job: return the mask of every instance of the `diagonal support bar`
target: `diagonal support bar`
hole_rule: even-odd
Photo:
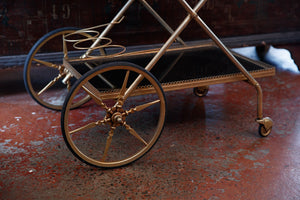
[[[174,31],[160,16],[146,1],[147,0],[139,0],[141,4],[145,5],[144,6],[157,20],[171,35],[172,33],[173,35]],[[179,37],[177,37],[177,41],[183,45],[186,45],[184,41]]]
[[[114,26],[116,24],[121,20],[125,13],[129,8],[136,0],[128,0],[127,2],[112,20],[103,31],[100,36],[96,39],[89,49],[86,51],[84,55],[82,55],[82,58],[85,58],[92,52],[93,48],[97,46],[101,41],[103,37],[107,35]],[[151,14],[155,17],[158,21],[169,33],[173,34],[174,32],[173,30],[160,16],[146,1],[147,0],[139,0],[139,1],[149,12]],[[184,41],[183,41],[179,36],[175,39],[183,45],[186,45]]]
[[[128,0],[126,4],[123,7],[108,25],[103,31],[99,37],[97,39],[86,52],[82,57],[82,58],[86,58],[92,51],[93,48],[99,44],[104,36],[106,36],[113,27],[115,23],[119,21],[123,16],[124,14],[128,9],[134,2],[136,0]]]
[[[148,71],[150,71],[164,54],[167,50],[179,36],[186,27],[191,21],[193,19],[192,15],[189,14],[178,27],[170,37],[167,41],[161,48],[150,62],[146,67],[145,69]],[[138,85],[143,79],[143,78],[145,78],[140,75],[131,85],[128,89],[125,94],[124,99],[127,99],[130,95],[131,93]],[[204,6],[207,0],[200,0],[196,6],[195,5],[194,11],[197,12]]]

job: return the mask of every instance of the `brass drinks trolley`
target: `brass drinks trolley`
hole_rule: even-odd
[[[257,116],[256,121],[259,125],[259,135],[268,136],[271,131],[273,123],[269,117],[263,117],[262,94],[261,87],[255,78],[275,75],[274,68],[263,63],[246,58],[229,50],[200,18],[197,13],[205,4],[207,0],[200,0],[193,9],[185,0],[178,0],[188,14],[176,30],[173,30],[145,0],[138,0],[162,25],[171,35],[166,42],[158,47],[152,45],[141,48],[131,47],[126,48],[120,45],[115,45],[107,35],[114,26],[122,22],[125,13],[136,0],[128,0],[111,22],[107,24],[80,30],[68,27],[55,30],[42,37],[33,47],[29,53],[25,63],[24,78],[26,88],[31,96],[41,105],[54,110],[61,110],[61,126],[64,139],[68,147],[75,156],[85,163],[99,167],[119,167],[133,162],[149,151],[158,139],[163,129],[166,112],[166,105],[165,92],[179,89],[194,88],[194,93],[199,96],[203,96],[207,93],[209,85],[236,81],[246,81],[257,89]],[[213,41],[208,43],[198,42],[185,42],[178,36],[193,19],[194,19]],[[54,48],[54,52],[49,52],[42,50]],[[47,60],[50,56],[58,59]],[[95,29],[102,28],[101,32]],[[195,57],[199,61],[194,61]]]

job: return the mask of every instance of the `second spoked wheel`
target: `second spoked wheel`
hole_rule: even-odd
[[[164,94],[160,84],[152,74],[144,69],[131,63],[123,62],[116,62],[102,65],[88,72],[75,83],[67,97],[62,112],[62,131],[66,144],[73,154],[82,161],[88,164],[99,167],[119,167],[130,163],[136,160],[149,151],[158,139],[162,131],[164,125],[166,110],[166,102]],[[74,99],[78,93],[84,92],[88,94],[93,98],[88,103],[74,110],[71,109]],[[109,88],[107,82],[114,86],[114,89]],[[105,81],[101,80],[105,76]]]
[[[25,86],[28,92],[35,101],[44,107],[55,110],[61,110],[66,96],[71,86],[77,79],[71,77],[65,80],[65,83],[61,82],[68,76],[68,72],[63,64],[64,53],[63,46],[63,37],[78,30],[78,28],[66,27],[54,30],[48,33],[39,39],[31,49],[27,56],[24,66],[24,74],[23,74]],[[78,95],[76,103],[74,101],[73,108],[80,106],[89,100],[89,96]],[[75,35],[73,39],[89,38],[91,35],[83,32]],[[71,43],[65,46],[71,52],[76,52]],[[86,67],[82,66],[82,70]]]

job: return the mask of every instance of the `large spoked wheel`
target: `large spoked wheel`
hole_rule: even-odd
[[[74,155],[82,161],[88,164],[99,167],[119,167],[130,163],[138,159],[151,149],[158,139],[162,131],[164,125],[166,110],[166,103],[165,96],[160,84],[152,74],[144,69],[134,64],[125,62],[116,62],[102,65],[88,72],[75,83],[67,97],[63,107],[61,120],[63,137],[68,147]],[[71,109],[75,96],[84,91],[92,97],[91,101],[75,110]],[[100,77],[104,77],[114,85],[114,89],[108,88],[107,84]]]
[[[67,27],[54,30],[45,35],[37,41],[30,51],[26,59],[24,67],[24,80],[25,86],[28,92],[35,101],[41,105],[47,108],[55,110],[61,110],[63,103],[68,92],[71,86],[77,79],[71,77],[66,79],[68,72],[63,65],[63,59],[64,55],[63,50],[63,35],[71,33],[79,29],[76,28]],[[89,96],[77,96],[77,102],[72,105],[73,108],[83,104],[89,100]],[[91,36],[85,33],[81,33],[78,37],[88,37]],[[71,43],[68,49],[72,50]],[[65,83],[61,82],[65,79]]]

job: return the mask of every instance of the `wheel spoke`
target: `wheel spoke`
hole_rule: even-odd
[[[155,104],[160,102],[160,100],[155,100],[157,101],[153,101],[142,105],[136,107],[136,111],[140,111]]]
[[[143,75],[139,75],[135,80],[126,91],[124,95],[124,98],[122,99],[126,100],[130,95],[138,86],[142,81],[143,81],[144,77]]]
[[[70,134],[70,135],[77,132],[93,128],[100,124],[102,124],[106,122],[107,121],[109,120],[100,120],[102,121],[93,122],[88,124],[76,129],[69,132]]]
[[[90,96],[95,102],[107,111],[110,109],[107,106],[102,100],[99,93],[101,93],[90,83],[88,82],[83,85],[83,88]]]
[[[148,107],[149,107],[155,104],[160,102],[160,100],[156,100],[151,102],[141,105],[134,107],[136,108],[132,108],[126,113],[130,114],[140,111],[141,111],[147,108]]]
[[[131,134],[146,145],[147,147],[148,144],[135,130],[128,125],[128,124],[125,123],[123,124],[125,127],[130,133]]]
[[[58,69],[58,66],[52,63],[46,61],[38,60],[40,59],[33,58],[33,60],[39,63],[49,67],[56,68]]]
[[[64,75],[60,74],[56,77],[45,86],[38,94],[38,97],[40,95],[54,85],[57,81],[63,77],[63,76]]]
[[[126,73],[126,75],[121,89],[120,93],[120,97],[121,99],[124,95],[126,91],[128,80],[130,72],[129,69]]]
[[[106,144],[105,148],[101,161],[105,161],[107,156],[107,154],[111,144],[113,135],[114,135],[114,133],[115,129],[117,128],[112,126],[106,141]]]

